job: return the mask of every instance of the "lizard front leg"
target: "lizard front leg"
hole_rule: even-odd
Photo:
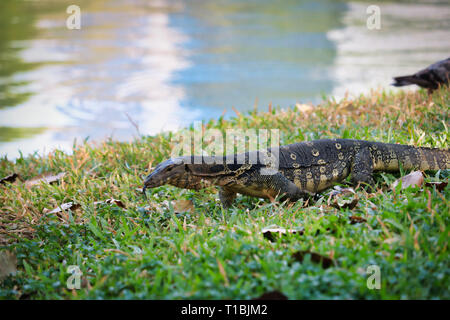
[[[361,184],[367,185],[370,187],[374,188],[375,184],[373,177],[373,160],[369,148],[364,148],[357,152],[355,156],[351,165],[351,180],[354,186]]]
[[[258,174],[247,180],[247,184],[259,186],[251,191],[247,190],[241,186],[237,189],[236,186],[222,186],[219,191],[219,197],[222,205],[225,209],[231,207],[232,204],[236,196],[236,192],[266,198],[273,198],[277,196],[281,196],[281,199],[288,199],[291,201],[296,201],[301,198],[305,199],[314,195],[308,191],[304,191],[297,187],[297,186],[279,172],[273,175],[262,175]]]
[[[232,204],[236,197],[236,192],[229,188],[225,187],[221,187],[219,190],[219,198],[224,209],[230,208]]]

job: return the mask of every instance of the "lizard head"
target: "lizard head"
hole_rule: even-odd
[[[145,178],[143,190],[144,196],[146,188],[155,188],[167,184],[175,186],[175,187],[198,190],[209,185],[203,178],[193,174],[192,170],[190,170],[190,157],[178,157],[176,158],[172,158],[158,164],[150,174]]]
[[[184,163],[183,158],[172,158],[158,164],[150,174],[146,178],[144,182],[144,188],[154,188],[166,184],[172,184],[172,182],[176,182],[182,176],[186,173],[186,169]]]

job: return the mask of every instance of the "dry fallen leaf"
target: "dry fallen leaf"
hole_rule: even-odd
[[[292,256],[295,260],[301,263],[302,263],[306,255],[310,255],[311,258],[310,258],[313,263],[315,263],[319,264],[325,269],[336,265],[336,262],[332,259],[328,257],[323,256],[317,253],[308,251],[296,251]]]
[[[5,177],[0,179],[0,185],[3,184],[5,184],[7,182],[11,183],[15,182],[15,180],[19,177],[17,173],[13,173]]]
[[[355,191],[351,188],[341,188],[337,185],[332,191],[328,193],[329,196],[327,202],[328,206],[331,206],[338,209],[343,209],[347,208],[351,210],[356,207],[359,201],[359,198]]]
[[[175,200],[177,201],[173,201],[172,203],[175,213],[179,213],[186,212],[194,213],[195,210],[193,202],[190,200]]]
[[[448,184],[448,181],[443,181],[439,182],[426,182],[424,186],[431,187],[435,186],[437,191],[442,192]]]
[[[390,189],[394,190],[398,185],[401,181],[401,188],[402,190],[407,188],[411,186],[414,187],[419,187],[423,184],[424,180],[424,176],[422,172],[420,171],[414,171],[409,174],[402,177],[393,182]]]
[[[81,207],[81,205],[77,203],[71,202],[67,202],[69,203],[64,203],[60,206],[50,211],[44,209],[44,213],[47,214],[52,214],[59,213],[63,211],[70,210],[74,211]],[[122,201],[115,199],[111,198],[103,201],[98,201],[94,202],[94,205],[105,204],[114,204],[122,208],[126,208]]]
[[[56,175],[50,174],[43,175],[39,177],[39,176],[26,181],[25,182],[25,186],[28,188],[39,184],[42,182],[50,184],[58,181],[62,179],[66,174],[65,172],[62,172]]]
[[[350,216],[349,219],[350,220],[350,224],[363,223],[367,221],[365,218],[358,216]]]
[[[0,251],[0,280],[7,277],[9,275],[14,275],[17,271],[17,259],[14,253],[11,252],[7,250],[2,250],[4,251]]]
[[[111,198],[103,201],[98,201],[94,202],[94,205],[105,204],[114,204],[124,209],[126,208],[125,204],[120,200],[114,199],[115,198]]]
[[[274,228],[264,228],[261,232],[265,238],[272,242],[276,241],[276,236],[280,236],[288,234],[293,234],[302,235],[304,234],[304,230],[296,229]]]
[[[62,212],[62,211],[71,210],[73,211],[79,208],[80,208],[81,205],[73,202],[67,202],[69,203],[64,203],[60,206],[48,212],[43,212],[46,214],[54,214]]]
[[[288,300],[287,296],[285,295],[281,292],[277,290],[273,290],[275,291],[266,292],[257,298],[253,299],[254,300]]]

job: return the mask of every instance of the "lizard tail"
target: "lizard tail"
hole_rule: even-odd
[[[401,167],[406,170],[420,170],[424,171],[431,170],[441,170],[450,169],[450,150],[446,149],[422,147],[417,147],[408,145],[392,144],[375,144],[376,149],[372,151],[372,156],[374,160],[374,170],[390,171],[393,172],[398,171]]]
[[[450,150],[448,149],[429,148],[423,147],[419,147],[415,149],[418,151],[418,165],[414,166],[419,168],[418,169],[426,171],[427,170],[437,170],[442,169],[440,170],[450,169]]]

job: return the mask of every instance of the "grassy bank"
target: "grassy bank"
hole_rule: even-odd
[[[0,298],[27,299],[52,298],[140,298],[157,299],[212,298],[251,299],[269,291],[278,290],[291,299],[344,298],[434,298],[449,299],[450,274],[448,248],[450,187],[440,191],[433,185],[393,191],[387,187],[400,175],[380,174],[376,176],[378,193],[369,194],[360,189],[356,190],[359,201],[354,209],[328,206],[326,194],[312,205],[274,203],[246,197],[238,197],[234,208],[225,211],[219,206],[214,188],[197,192],[165,186],[149,190],[147,202],[140,192],[143,177],[152,166],[168,157],[172,146],[170,133],[153,137],[142,137],[131,143],[106,142],[97,146],[87,145],[76,146],[70,156],[56,150],[46,157],[21,158],[16,161],[0,160],[0,178],[17,172],[18,178],[0,185],[0,246],[12,254],[4,255],[3,261],[17,261],[16,273],[5,278],[0,284]],[[431,98],[424,92],[394,94],[379,92],[338,102],[330,100],[312,108],[300,107],[239,114],[228,120],[218,119],[205,123],[205,128],[280,128],[282,144],[322,138],[348,138],[447,148],[450,140],[449,123],[450,94],[448,88],[435,92]],[[368,289],[366,268],[372,265],[378,266],[381,273],[381,289]],[[77,265],[82,273],[80,290],[68,289],[66,283],[70,275],[67,271],[69,265]],[[303,231],[267,239],[262,232],[263,228],[276,227]],[[446,181],[448,170],[426,176],[426,181]],[[52,183],[32,179],[62,173]],[[60,211],[54,209],[71,202],[71,209]],[[313,251],[299,259],[298,252]],[[105,201],[112,198],[121,201]]]

